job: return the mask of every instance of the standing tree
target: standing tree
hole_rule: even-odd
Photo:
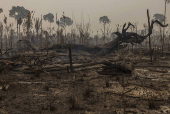
[[[18,36],[18,21],[17,21],[20,17],[22,19],[26,18],[29,11],[30,10],[28,10],[21,6],[16,6],[18,7],[13,6],[11,10],[9,10],[9,16],[15,18],[15,19],[17,22],[17,38]]]
[[[23,21],[22,26],[23,28],[27,28],[28,24],[27,20],[28,20],[28,18],[24,20]],[[30,22],[29,28],[33,29],[31,28],[33,28],[33,23],[31,19]]]
[[[164,18],[164,24],[165,26],[166,18],[166,4],[169,3],[170,3],[170,0],[165,0],[165,5]],[[165,32],[164,34],[165,28],[163,28],[163,44],[164,46],[164,42]],[[163,49],[161,50],[163,51]],[[163,54],[163,52],[161,53]],[[163,47],[162,46],[162,48],[163,48]]]
[[[137,25],[138,27],[138,22],[135,22],[134,24],[136,32],[136,34],[138,30]],[[135,48],[137,48],[137,43],[135,41]]]
[[[9,25],[10,33],[10,34],[9,38],[10,36],[9,40],[10,38],[9,43],[9,47],[12,48],[13,48],[14,35],[15,31],[14,33],[13,24],[13,23]]]
[[[50,37],[51,35],[51,23],[54,22],[54,15],[51,13],[49,13],[43,16],[43,17],[46,22],[46,19],[49,23],[50,21]]]
[[[153,51],[151,47],[151,43],[150,34],[149,35],[149,45],[150,51],[151,63],[152,65],[152,59]],[[148,27],[149,29],[148,30],[149,32],[153,30],[151,30],[150,18],[149,14],[149,10],[147,8],[147,12],[148,22]]]
[[[2,41],[3,29],[3,25],[4,24],[0,23],[0,32],[1,44],[1,51],[2,49]],[[3,11],[2,7],[1,9],[0,7],[0,13],[4,12]]]
[[[69,26],[73,24],[73,20],[70,20],[72,19],[63,15],[64,16],[60,18],[60,25],[64,27],[65,29],[66,30],[66,26]],[[66,32],[66,31],[65,31],[65,32]]]
[[[26,31],[27,36],[27,40],[30,40],[30,33],[31,33],[30,29],[33,24],[32,23],[32,19],[34,15],[35,11],[33,12],[32,10],[31,12],[29,11],[27,15],[26,21],[25,22],[27,26],[26,25],[27,29],[27,33]],[[33,15],[32,16],[32,14],[33,14]]]
[[[38,33],[41,26],[41,19],[40,21],[38,17],[38,20],[36,17],[35,27],[37,35],[37,39],[39,43],[39,37]]]
[[[20,37],[20,27],[22,23],[22,19],[20,17],[17,21],[17,22],[19,26],[19,40],[21,40]]]
[[[38,17],[38,20],[36,17],[35,27],[37,35],[38,35],[39,30],[41,26],[41,22]]]
[[[98,34],[98,30],[97,29],[97,34],[95,35],[94,36],[95,41],[96,43],[96,47],[98,44],[98,38],[99,40]]]
[[[59,18],[57,21],[57,12],[56,14],[56,23],[58,27],[56,32],[57,36],[57,41],[58,45],[60,41],[60,36],[59,38],[60,34],[59,36],[60,32],[59,34],[60,29],[59,31],[60,23]]]
[[[49,42],[48,38],[49,40],[49,35],[47,31],[44,31],[45,36],[46,40],[46,44],[45,45],[47,46],[45,46],[47,53],[47,57],[48,55],[48,46]]]
[[[158,20],[162,25],[164,21],[164,15],[162,14],[157,14],[159,13],[155,14],[154,14],[153,18],[154,16],[154,20]],[[159,30],[160,28],[160,34],[162,46],[162,53],[163,55],[164,45],[164,40],[162,35],[163,33],[162,34],[162,29],[160,25],[159,28],[160,26]]]
[[[7,24],[7,18],[4,14],[4,24],[6,25],[5,29],[5,33],[6,45],[6,51],[7,49],[7,31],[8,33]]]
[[[146,34],[146,32],[147,28],[148,28],[146,23],[143,24],[144,30],[144,35],[143,36],[147,35]],[[146,48],[147,50],[147,39],[145,39]]]
[[[130,31],[133,32],[135,28],[135,26],[132,26],[128,27],[132,30]],[[131,43],[132,47],[132,52],[133,50],[134,43]],[[135,37],[135,41],[136,43],[136,39]],[[123,33],[123,32],[122,31],[122,33]]]
[[[0,38],[1,42],[1,52],[2,50],[2,41],[3,29],[3,25],[1,21],[0,24],[0,36],[1,40]]]
[[[106,16],[101,17],[99,18],[100,24],[102,21],[104,28],[104,38],[106,44],[105,32],[105,28],[106,24],[109,24],[110,22],[109,18]]]

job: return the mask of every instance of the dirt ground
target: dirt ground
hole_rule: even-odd
[[[170,60],[169,56],[165,55],[164,57],[154,57],[154,65],[148,64],[150,61],[150,57],[141,52],[135,53],[130,51],[124,50],[126,51],[121,51],[101,57],[82,52],[79,52],[76,57],[73,57],[73,66],[76,66],[84,64],[93,62],[108,61],[116,61],[129,63],[130,62],[134,65],[134,69],[131,75],[127,76],[126,74],[120,73],[116,75],[101,75],[97,72],[102,70],[102,64],[80,68],[76,68],[73,73],[68,73],[67,70],[55,71],[47,71],[40,73],[40,75],[24,73],[24,70],[29,68],[28,66],[24,65],[0,74],[0,114],[125,114],[124,111],[128,114],[170,114]],[[42,67],[49,67],[64,68],[69,65],[68,57],[63,58],[53,58],[52,61]],[[54,53],[53,51],[48,53]]]

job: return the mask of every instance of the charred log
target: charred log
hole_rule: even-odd
[[[148,36],[152,34],[153,26],[155,23],[156,23],[162,27],[167,27],[168,25],[169,24],[165,25],[161,24],[158,20],[152,20],[152,22],[150,28],[150,29],[147,35],[143,36],[136,34],[138,33],[130,32],[126,32],[130,26],[133,26],[135,29],[134,25],[129,22],[129,23],[127,27],[128,28],[125,28],[126,24],[126,23],[124,24],[122,29],[122,33],[118,32],[114,32],[111,34],[115,34],[119,37],[117,38],[109,44],[112,44],[112,47],[115,47],[119,45],[117,44],[125,43],[129,43],[133,44],[136,43],[141,44]],[[119,40],[121,43],[118,43],[118,38]]]

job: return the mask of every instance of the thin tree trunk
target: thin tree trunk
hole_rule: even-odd
[[[7,46],[7,34],[6,37],[6,51],[8,49]]]
[[[51,35],[51,21],[50,23],[50,37]]]
[[[165,27],[163,29],[163,41],[162,50],[162,54],[163,56],[164,46],[164,39],[165,35],[164,30],[165,32]],[[164,18],[164,24],[165,26],[165,21],[166,13],[166,4],[167,0],[165,0],[165,5]]]
[[[1,52],[2,50],[2,44],[3,46],[2,39],[2,33],[1,36]]]
[[[170,47],[169,46],[170,36],[169,34],[168,46],[168,51]]]
[[[69,55],[70,67],[71,73],[73,71],[72,62],[72,54],[71,49],[71,45],[70,43],[69,51]]]
[[[11,34],[11,44],[10,42],[11,45],[10,45],[12,49],[12,45],[13,36]],[[12,28],[11,31],[12,32]],[[12,33],[12,34],[13,34],[14,33]],[[12,50],[12,52],[13,52],[13,51]]]
[[[20,24],[19,27],[19,40],[21,40],[20,37]]]
[[[149,45],[150,51],[151,63],[152,65],[152,54],[151,43],[150,34],[149,36]],[[149,31],[149,33],[151,29],[150,28],[150,21],[149,10],[147,10],[148,23]]]
[[[47,57],[48,55],[48,37],[46,32],[46,45]]]
[[[163,41],[162,30],[160,26],[160,31],[161,43],[161,49],[162,47],[161,52],[163,56]]]
[[[7,33],[8,35],[7,30],[7,23],[6,26],[6,51],[7,49]]]
[[[104,41],[106,44],[105,32],[105,23],[104,26]]]
[[[42,14],[41,16],[41,48],[42,46]]]
[[[60,39],[59,30],[59,26],[58,24],[58,28],[57,32],[58,30],[57,37],[57,44],[60,44]]]
[[[17,40],[18,38],[18,19],[17,21]]]
[[[145,39],[146,47],[146,51],[147,49],[147,39]],[[146,28],[145,30],[145,36],[146,34]]]
[[[132,45],[132,52],[133,50],[133,43]],[[131,27],[131,31],[132,33],[132,29]]]
[[[137,49],[137,46],[136,39],[135,37],[135,42],[136,46],[135,44],[135,49]],[[137,23],[136,25],[136,34],[137,32]]]

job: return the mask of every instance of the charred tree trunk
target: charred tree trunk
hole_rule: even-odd
[[[41,48],[42,46],[42,14],[41,16]]]
[[[161,52],[163,56],[163,43],[162,30],[160,26],[160,32],[161,44]]]
[[[2,44],[3,46],[2,39],[2,32],[1,35],[1,52],[2,50],[2,46],[3,48]]]
[[[17,40],[18,38],[18,19],[17,21]]]
[[[104,42],[106,43],[105,31],[105,23],[104,26]]]
[[[170,50],[169,43],[170,39],[170,35],[169,34],[168,46],[168,50]]]
[[[46,32],[46,45],[47,57],[48,55],[48,36]]]
[[[8,45],[7,40],[7,34],[6,37],[6,51],[8,49],[7,46]]]
[[[19,40],[21,40],[20,37],[20,24],[19,27]]]
[[[153,53],[151,48],[151,44],[150,33],[149,35],[149,45],[150,51],[151,63],[152,65],[152,53]],[[148,22],[149,32],[151,32],[150,24],[150,20],[149,11],[148,9],[147,12]]]
[[[146,47],[146,51],[147,49],[147,39],[145,39]],[[146,34],[146,28],[145,30],[145,36]]]
[[[72,62],[72,54],[71,49],[71,45],[70,43],[69,51],[69,55],[70,67],[71,73],[73,71]]]
[[[162,57],[163,55],[164,48],[164,44],[165,32],[164,34],[165,28],[163,28],[163,37],[162,41],[163,39],[162,52]],[[166,4],[167,0],[165,0],[165,5],[164,18],[164,24],[165,26],[165,22],[166,12]]]

